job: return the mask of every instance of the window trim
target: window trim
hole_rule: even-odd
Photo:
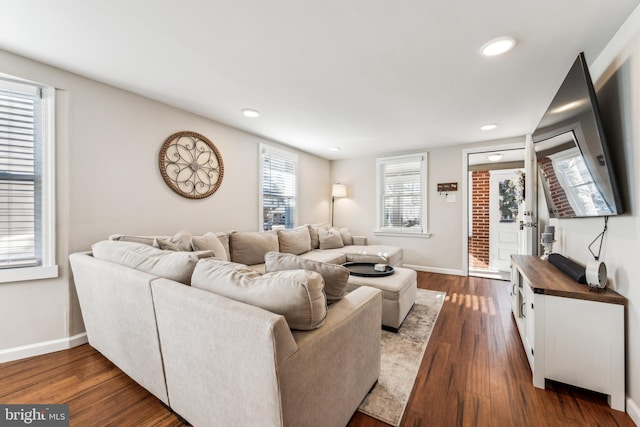
[[[299,193],[298,189],[299,173],[299,159],[296,153],[278,148],[264,143],[260,143],[258,160],[259,164],[258,168],[259,189],[258,222],[258,231],[264,231],[264,218],[263,205],[264,201],[263,194],[263,153],[272,153],[289,160],[295,163],[295,177],[294,190],[295,210],[292,218],[293,228],[298,225],[299,206],[298,199]]]
[[[41,163],[42,167],[41,180],[42,184],[41,203],[40,233],[42,257],[42,265],[31,267],[20,267],[0,269],[0,284],[3,283],[55,278],[59,276],[59,269],[56,263],[56,221],[55,190],[56,186],[55,177],[55,88],[19,79],[3,78],[2,81],[12,85],[28,86],[40,90],[41,96],[41,115],[42,124],[41,128],[42,136],[41,144],[42,154]]]
[[[376,229],[373,231],[375,235],[381,236],[404,237],[418,237],[429,238],[433,235],[427,231],[428,207],[427,193],[428,181],[428,152],[417,153],[386,157],[376,158]],[[420,172],[421,178],[421,229],[405,229],[397,227],[383,227],[384,221],[383,215],[384,213],[383,204],[383,191],[380,173],[381,165],[413,160],[414,161],[420,157],[421,168]]]

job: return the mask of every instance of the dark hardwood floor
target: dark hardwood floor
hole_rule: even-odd
[[[533,388],[530,370],[510,311],[509,284],[503,281],[426,273],[418,273],[419,287],[447,292],[447,297],[432,334],[401,426],[421,427],[439,426],[635,426],[628,414],[609,409],[605,396],[548,381],[546,390]],[[87,344],[69,350],[0,365],[0,403],[66,403],[70,405],[71,426],[181,426],[183,422],[158,400],[135,383]],[[387,425],[357,412],[348,425],[352,427],[374,427]]]

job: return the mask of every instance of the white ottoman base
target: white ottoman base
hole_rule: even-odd
[[[395,330],[399,328],[415,302],[417,289],[417,275],[414,270],[398,267],[394,267],[394,274],[389,276],[375,277],[349,276],[347,291],[351,291],[360,286],[370,286],[379,289],[383,291],[382,326]]]

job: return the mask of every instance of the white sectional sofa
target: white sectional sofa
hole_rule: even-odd
[[[328,306],[322,298],[323,279],[318,273],[301,270],[260,274],[236,264],[212,258],[216,251],[174,252],[138,243],[107,241],[94,245],[93,252],[72,253],[70,261],[90,345],[95,348],[132,378],[194,426],[228,425],[251,426],[344,426],[379,377],[382,291],[366,286],[354,290]],[[243,294],[246,287],[242,284],[253,280],[260,283],[258,301],[264,306],[274,303],[278,311],[281,303],[287,306],[281,314],[223,296],[215,289]],[[303,301],[302,307],[290,307],[292,302]],[[275,297],[267,294],[273,288]]]

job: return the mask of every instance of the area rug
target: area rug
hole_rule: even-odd
[[[444,301],[446,293],[442,292],[418,289],[416,301],[397,333],[383,330],[381,344],[381,370],[378,382],[361,404],[358,411],[394,426],[399,425],[411,392],[428,342],[434,325]]]

